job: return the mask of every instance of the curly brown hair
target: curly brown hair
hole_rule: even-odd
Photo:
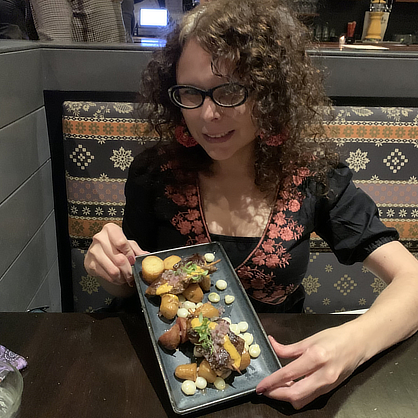
[[[330,104],[323,87],[322,74],[313,66],[307,53],[308,31],[283,0],[217,0],[197,7],[186,15],[180,24],[171,31],[167,38],[166,46],[155,53],[143,74],[141,92],[142,102],[147,104],[150,121],[162,138],[172,140],[171,150],[184,176],[195,179],[198,172],[210,173],[212,162],[201,147],[185,148],[175,142],[174,130],[182,122],[181,110],[172,104],[167,93],[168,88],[176,84],[176,67],[184,46],[188,39],[195,39],[204,50],[211,54],[214,74],[228,63],[228,74],[222,74],[246,86],[250,94],[252,106],[252,116],[263,135],[256,138],[255,173],[255,182],[262,191],[271,192],[279,186],[283,191],[289,186],[289,179],[300,168],[308,168],[322,184],[326,185],[327,173],[338,161],[332,142],[325,135],[324,123]],[[271,146],[266,143],[267,138],[278,134],[285,135],[286,140],[281,146]]]

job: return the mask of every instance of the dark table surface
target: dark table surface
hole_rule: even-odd
[[[150,340],[144,318],[140,315],[109,316],[100,314],[58,313],[35,314],[31,313],[0,313],[0,343],[27,358],[28,366],[22,373],[24,378],[24,390],[19,418],[76,418],[175,417],[169,402],[166,390]],[[293,416],[307,418],[319,417],[324,418],[337,417],[341,418],[382,417],[417,418],[418,411],[418,334],[379,355],[364,365],[350,378],[331,393],[321,397],[300,411],[294,410],[288,403],[269,400],[263,396],[251,395],[223,404],[215,409],[207,409],[188,416],[256,418]],[[347,315],[260,314],[260,317],[267,333],[275,336],[278,341],[285,343],[295,342],[322,329],[338,325],[353,318]]]

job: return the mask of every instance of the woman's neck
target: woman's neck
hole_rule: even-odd
[[[210,176],[199,175],[200,188],[204,213],[209,232],[223,235],[247,237],[261,237],[267,224],[273,201],[272,196],[267,196],[259,190],[254,181],[254,153],[252,148],[227,160],[214,162],[214,174]]]
[[[250,178],[255,179],[254,167],[254,163],[255,159],[254,154],[254,144],[249,144],[248,146],[240,150],[230,158],[226,160],[218,160],[214,161],[213,166],[213,172],[215,177],[228,178]]]

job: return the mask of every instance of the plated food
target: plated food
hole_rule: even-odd
[[[181,380],[185,380],[180,388],[187,396],[195,393],[197,389],[205,389],[208,383],[213,384],[216,389],[224,390],[226,386],[224,379],[229,377],[232,372],[240,374],[250,365],[251,360],[249,342],[240,336],[241,329],[231,322],[230,318],[222,318],[223,306],[216,307],[209,301],[220,302],[220,296],[213,292],[208,295],[209,302],[203,303],[204,292],[209,292],[211,285],[210,274],[217,270],[216,265],[220,260],[214,261],[213,253],[197,254],[182,258],[176,255],[172,255],[163,260],[157,256],[153,255],[145,257],[142,261],[142,270],[141,275],[145,282],[149,285],[145,293],[149,297],[160,297],[160,306],[159,315],[168,320],[172,320],[177,316],[175,323],[157,339],[161,347],[169,351],[177,349],[181,344],[192,344],[194,357],[191,363],[179,365],[175,371],[175,376]],[[224,291],[227,287],[227,281],[220,279],[214,284],[219,291]],[[225,303],[229,304],[233,302],[235,298],[228,294],[225,298]],[[248,329],[248,323],[240,322],[246,325],[244,331]],[[252,348],[251,352],[256,353]]]
[[[211,284],[210,274],[217,270],[215,264],[220,260],[208,263],[204,255],[196,253],[192,255],[182,258],[176,254],[163,259],[155,255],[147,256],[142,260],[141,278],[149,285],[145,292],[146,296],[161,296],[160,314],[167,319],[171,320],[175,317],[180,305],[179,295],[182,295],[184,299],[194,303],[202,302],[203,298],[203,292],[209,292]]]
[[[153,344],[172,406],[175,412],[181,414],[190,412],[254,392],[257,384],[261,379],[279,368],[280,364],[269,344],[263,329],[222,247],[217,243],[210,243],[164,251],[145,256],[138,257],[134,267],[135,278]],[[209,296],[214,292],[220,298],[210,302]],[[159,276],[155,277],[156,266],[159,270]],[[161,262],[153,258],[146,260],[147,257],[158,257]],[[152,275],[147,269],[151,265]],[[147,279],[153,275],[154,280]]]

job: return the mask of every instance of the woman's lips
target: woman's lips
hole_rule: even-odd
[[[212,143],[222,143],[227,141],[233,136],[234,132],[234,130],[224,133],[209,135],[207,134],[203,134],[203,136],[207,142]]]

